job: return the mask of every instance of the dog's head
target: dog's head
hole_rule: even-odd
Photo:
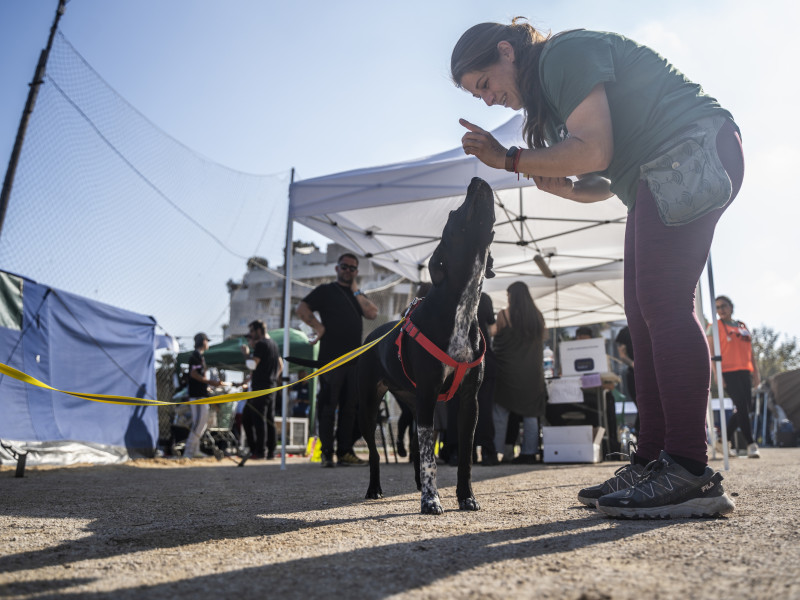
[[[491,278],[495,274],[491,271],[492,261],[488,250],[494,236],[493,227],[495,221],[493,192],[490,186],[480,178],[475,177],[471,180],[465,200],[459,208],[450,212],[442,237],[429,262],[429,270],[432,282],[435,287],[445,285],[454,292],[461,292],[465,286],[470,285],[478,288],[484,277]]]

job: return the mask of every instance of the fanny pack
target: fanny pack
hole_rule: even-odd
[[[718,156],[716,142],[717,134],[728,118],[724,116],[705,117],[684,129],[674,138],[657,150],[658,157],[640,167],[640,174],[646,181],[655,200],[660,218],[666,226],[677,226],[687,224],[712,211],[726,206],[731,199],[732,189],[731,181]]]

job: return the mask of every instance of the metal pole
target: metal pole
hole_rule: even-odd
[[[29,120],[34,108],[40,86],[44,79],[47,62],[59,21],[65,10],[66,0],[59,0],[55,18],[52,26],[46,47],[41,52],[23,112],[12,152],[9,161],[0,197],[0,236],[1,234],[17,166]]]
[[[716,372],[720,418],[720,424],[721,438],[723,449],[724,470],[729,471],[729,455],[727,433],[727,421],[725,413],[723,387],[723,377],[721,359],[721,349],[716,314],[715,295],[711,254],[709,253],[707,264],[709,292],[711,305],[711,326],[714,348],[714,352],[712,358],[712,365]]]
[[[290,356],[290,321],[293,271],[293,249],[292,245],[293,231],[293,220],[291,214],[291,186],[294,181],[295,169],[291,168],[291,173],[289,193],[289,207],[287,211],[287,222],[285,248],[284,269],[283,325],[283,357]],[[289,391],[286,387],[282,391],[282,411],[281,434],[282,449],[281,456],[281,470],[286,470],[287,440],[287,432]],[[284,384],[289,382],[289,366],[288,361],[284,360],[282,378]]]
[[[708,433],[711,447],[711,458],[716,460],[716,451],[715,447],[716,439],[716,434],[714,428],[714,421],[711,395],[709,390],[707,402],[706,416]],[[695,306],[695,310],[704,331],[708,329],[709,325],[704,316],[702,308],[703,302],[701,282],[699,280],[696,287]]]

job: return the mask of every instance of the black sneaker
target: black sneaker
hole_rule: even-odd
[[[334,468],[334,462],[332,458],[332,456],[330,456],[323,454],[321,457],[321,467],[324,468]]]
[[[537,454],[525,454],[521,453],[511,461],[513,465],[514,464],[535,464],[537,461]]]
[[[582,489],[578,494],[578,500],[587,506],[595,508],[597,500],[601,497],[618,491],[627,489],[634,485],[644,471],[644,467],[633,461],[633,452],[630,456],[630,463],[616,470],[613,477],[600,484]]]
[[[666,452],[662,451],[658,459],[648,464],[640,478],[632,487],[600,497],[597,501],[597,507],[600,511],[613,517],[634,518],[658,518],[711,517],[731,513],[736,508],[732,500],[723,490],[721,474],[708,467],[702,475],[694,476],[671,458]]]
[[[496,452],[483,452],[482,455],[482,459],[479,465],[486,466],[496,466],[500,464],[498,457]]]

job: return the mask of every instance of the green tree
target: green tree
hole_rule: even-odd
[[[800,368],[800,344],[797,338],[783,335],[784,340],[778,340],[782,335],[770,327],[754,328],[752,334],[754,353],[762,380],[779,373]]]

